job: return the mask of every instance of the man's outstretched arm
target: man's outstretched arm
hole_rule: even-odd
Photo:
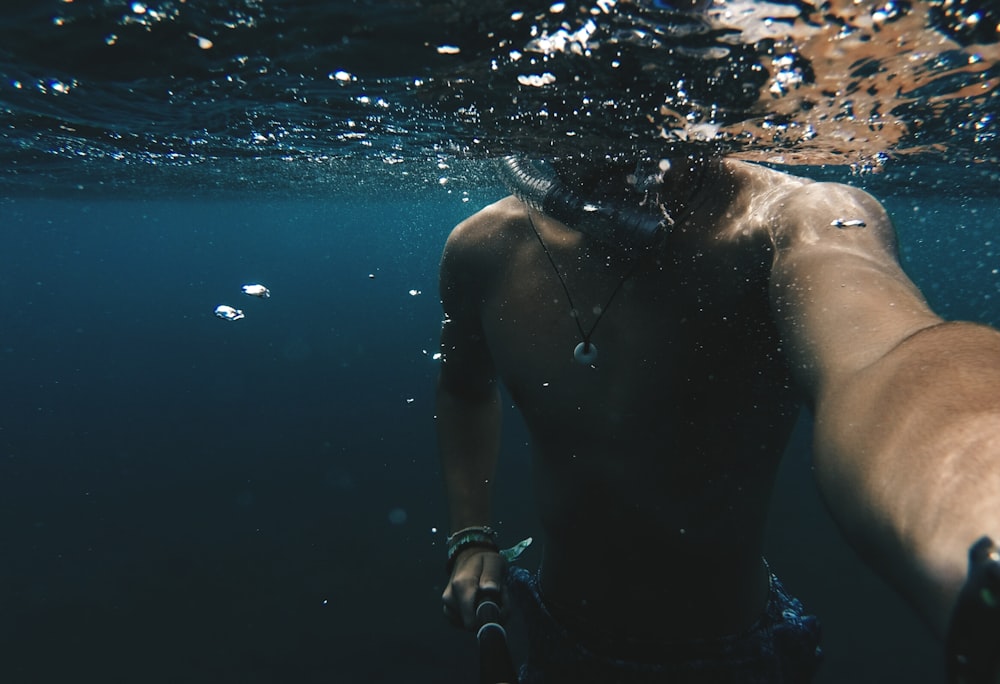
[[[771,211],[771,231],[776,251],[771,284],[773,306],[797,379],[811,402],[816,422],[814,457],[819,486],[836,521],[857,551],[911,602],[939,635],[943,636],[966,573],[969,547],[984,534],[1000,542],[1000,333],[982,325],[945,322],[935,315],[898,265],[893,229],[882,207],[865,193],[842,185],[816,183],[795,190]]]

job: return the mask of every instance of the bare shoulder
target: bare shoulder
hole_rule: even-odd
[[[791,192],[776,205],[778,211],[774,218],[777,238],[787,240],[814,239],[823,235],[840,236],[844,231],[859,230],[880,241],[895,242],[895,236],[889,216],[879,201],[864,190],[844,184],[824,182],[808,185]]]
[[[507,197],[483,208],[457,225],[451,232],[446,242],[440,265],[440,282],[443,296],[447,296],[449,291],[480,292],[494,281],[510,253],[513,245],[523,231],[522,223],[525,216],[524,205],[514,197]]]
[[[481,209],[457,225],[450,234],[446,246],[446,251],[475,251],[485,246],[495,250],[511,237],[511,228],[524,219],[525,213],[524,205],[514,197],[508,196]]]
[[[742,189],[748,217],[753,223],[769,234],[775,247],[780,250],[801,247],[854,247],[896,251],[895,231],[887,213],[879,201],[862,189],[847,184],[832,182],[819,182],[757,165],[730,161]]]
[[[777,321],[787,342],[798,380],[816,398],[821,388],[842,380],[875,363],[908,336],[939,321],[899,263],[895,231],[884,207],[866,191],[846,184],[817,182],[793,189],[775,198],[766,211],[775,252],[771,271],[770,290]]]

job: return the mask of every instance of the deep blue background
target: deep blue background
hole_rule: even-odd
[[[432,358],[441,317],[436,290],[436,263],[446,234],[457,221],[502,193],[481,187],[467,200],[444,191],[421,198],[312,201],[0,201],[0,668],[2,682],[457,682],[474,681],[473,637],[450,630],[440,615],[444,510],[434,439],[432,395],[436,365]],[[773,567],[825,624],[827,657],[822,682],[942,682],[939,650],[909,609],[852,557],[823,511],[809,474],[807,421],[789,451],[776,496],[769,553]],[[884,197],[901,233],[904,262],[940,313],[1000,324],[1000,262],[992,245],[998,201]],[[497,508],[505,540],[518,540],[535,530],[527,493],[523,428],[510,412]],[[247,319],[230,324],[211,315],[220,302],[244,308]],[[269,301],[245,297],[238,288],[245,282],[264,282],[274,293]]]

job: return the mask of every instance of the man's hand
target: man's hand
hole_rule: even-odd
[[[474,547],[463,551],[456,557],[452,574],[442,596],[445,614],[454,625],[469,630],[474,630],[478,627],[476,619],[476,606],[483,592],[501,593],[501,607],[506,606],[506,593],[504,584],[505,562],[499,552],[494,550]]]
[[[983,537],[970,549],[968,578],[959,595],[958,602],[952,617],[947,640],[947,661],[950,684],[993,684],[1000,681],[1000,550],[989,537]]]

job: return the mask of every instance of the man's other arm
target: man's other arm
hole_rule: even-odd
[[[440,274],[440,292],[444,315],[441,337],[441,362],[436,407],[439,450],[450,515],[451,532],[491,524],[490,490],[499,452],[501,409],[493,362],[485,340],[481,322],[482,290],[489,270],[482,261],[491,258],[484,250],[479,233],[481,218],[473,217],[457,227],[449,238],[442,258]],[[502,589],[503,565],[498,553],[480,547],[471,547],[455,557],[451,577],[442,598],[452,620],[469,630],[475,626],[475,599],[481,589]]]

